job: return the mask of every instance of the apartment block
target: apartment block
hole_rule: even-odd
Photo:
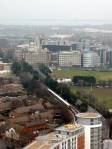
[[[35,149],[39,148],[44,149],[85,149],[85,143],[84,132],[84,128],[81,126],[77,124],[69,124],[62,126],[57,128],[57,129],[54,130],[56,131],[45,136],[41,136],[37,137],[36,141],[35,141],[31,144],[28,146],[24,148],[26,149],[33,149],[31,148]]]
[[[101,149],[102,131],[102,126],[101,115],[97,113],[79,113],[76,115],[76,119],[77,123],[84,127],[85,131],[85,149]]]

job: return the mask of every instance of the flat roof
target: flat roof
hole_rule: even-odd
[[[100,118],[101,116],[99,113],[87,112],[83,113],[79,113],[75,116],[77,117],[89,119],[90,118]]]
[[[107,139],[102,141],[104,142],[102,143],[111,143],[112,145],[112,139]]]
[[[80,53],[80,51],[73,50],[71,51],[61,51],[58,53],[63,54],[71,54],[76,53]]]
[[[51,146],[59,142],[61,142],[64,138],[64,137],[60,135],[61,136],[59,136],[55,134],[54,133],[54,132],[47,134],[43,136],[38,136],[35,141],[30,144],[23,149],[39,149],[37,148],[42,149],[49,149],[51,147],[53,147]],[[57,142],[55,143],[51,142],[54,140]]]
[[[55,145],[60,142],[69,137],[68,135],[61,134],[57,134],[54,132],[56,131],[52,132],[48,134],[42,136],[38,136],[35,141],[30,144],[23,149],[38,149],[36,148],[43,149],[49,149],[49,148],[53,146],[51,145]],[[54,130],[59,130],[72,132],[72,131],[82,128],[84,128],[78,124],[69,124],[59,127],[56,129]]]
[[[57,131],[67,131],[72,132],[80,128],[82,128],[82,126],[78,124],[68,124],[64,125],[55,129]]]

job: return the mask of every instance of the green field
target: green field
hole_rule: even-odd
[[[84,87],[86,88],[82,87],[72,87],[71,90],[72,92],[76,93],[76,91],[80,91],[83,90],[92,94],[96,96],[99,101],[103,103],[110,109],[112,109],[112,88],[107,88],[109,89],[105,88],[93,88],[92,91],[90,87]]]
[[[71,77],[79,75],[82,76],[91,76],[89,75],[94,76],[95,76],[97,80],[97,81],[102,80],[109,81],[107,80],[112,80],[112,72],[106,72],[92,71],[88,71],[79,69],[75,69],[71,68],[72,69],[66,69],[58,70],[58,69],[53,71],[52,76],[56,78],[73,78]]]
[[[52,74],[53,77],[58,78],[73,78],[71,77],[79,75],[84,76],[95,76],[97,81],[102,80],[106,81],[111,80],[112,80],[112,72],[104,72],[92,71],[88,71],[79,69],[75,69],[71,68],[70,69],[54,70]],[[78,91],[79,89],[79,91],[83,90],[92,94],[95,95],[98,100],[103,103],[110,109],[112,109],[112,88],[93,88],[91,92],[91,88],[89,87],[82,87],[84,88],[78,87],[73,87],[71,88],[72,92],[76,93],[76,91]]]

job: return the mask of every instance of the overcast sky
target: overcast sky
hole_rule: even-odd
[[[0,0],[0,19],[54,19],[59,20],[57,19],[70,20],[112,20],[112,0]]]

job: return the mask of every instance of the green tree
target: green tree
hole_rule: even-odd
[[[17,62],[14,62],[12,65],[11,70],[12,68],[13,74],[14,72],[17,76],[21,71],[21,64]]]
[[[44,65],[46,64],[42,64],[39,66],[39,70],[47,76],[50,75],[48,74],[52,72],[51,71],[48,66]]]

